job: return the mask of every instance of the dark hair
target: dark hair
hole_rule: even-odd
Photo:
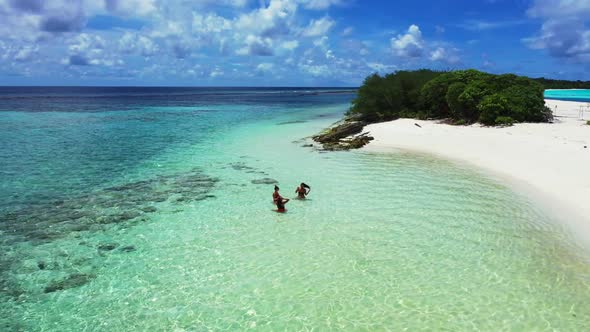
[[[274,187],[275,192],[276,191],[280,189],[279,188],[276,184]]]
[[[310,189],[310,188],[311,187],[306,184],[302,182],[301,185],[301,186],[305,188]]]

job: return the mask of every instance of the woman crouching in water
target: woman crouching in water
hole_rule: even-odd
[[[311,189],[308,185],[302,182],[299,187],[297,187],[295,191],[298,195],[298,198],[301,199],[305,199],[306,197],[309,193]]]
[[[274,205],[275,203],[277,207],[277,212],[281,212],[282,213],[286,212],[285,205],[289,200],[282,197],[279,193],[279,187],[275,185],[274,189],[273,198]]]

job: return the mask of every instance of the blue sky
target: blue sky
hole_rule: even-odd
[[[422,68],[445,69],[473,68],[496,73],[512,72],[535,77],[590,80],[590,0],[455,0],[451,1],[415,0],[407,1],[313,0],[0,0],[0,85],[134,85],[201,86],[358,86],[369,73]]]

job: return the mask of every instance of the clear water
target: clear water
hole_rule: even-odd
[[[97,330],[121,331],[276,330],[545,330],[586,331],[590,325],[590,257],[571,244],[570,236],[524,197],[471,168],[422,155],[405,153],[375,154],[360,152],[322,153],[304,146],[304,139],[339,118],[353,95],[258,90],[211,94],[198,89],[191,93],[181,92],[171,97],[157,91],[60,91],[59,101],[44,103],[55,111],[43,112],[35,98],[49,94],[41,91],[14,99],[14,90],[7,93],[2,107],[19,109],[0,113],[1,212],[0,217],[0,331],[72,331]],[[313,187],[308,201],[292,200],[285,215],[272,212],[272,185],[251,183],[264,178],[277,179],[285,197],[293,197],[297,183],[304,181]]]
[[[569,101],[586,102],[590,102],[590,90],[579,89],[575,90],[576,89],[568,90],[550,89],[545,91],[545,98],[550,99],[564,100]]]

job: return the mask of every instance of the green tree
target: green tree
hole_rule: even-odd
[[[505,97],[500,94],[492,94],[494,95],[485,96],[482,101],[477,107],[480,113],[479,116],[479,122],[486,125],[496,125],[496,119],[504,114],[508,108],[508,101]]]
[[[464,110],[463,103],[459,100],[459,96],[463,93],[466,87],[466,84],[462,82],[455,82],[449,86],[446,95],[446,102],[449,107],[451,116],[454,119],[463,119]]]
[[[466,70],[447,72],[439,72],[427,70],[399,71],[383,76],[376,74],[368,76],[359,90],[357,98],[353,101],[349,114],[369,122],[384,121],[401,117],[438,118],[451,118],[457,123],[461,121],[468,123],[479,121],[488,125],[495,125],[497,117],[503,117],[499,123],[508,123],[511,119],[520,122],[540,122],[551,121],[552,117],[551,111],[544,104],[544,90],[542,84],[531,79],[511,74],[495,75],[474,70]]]

